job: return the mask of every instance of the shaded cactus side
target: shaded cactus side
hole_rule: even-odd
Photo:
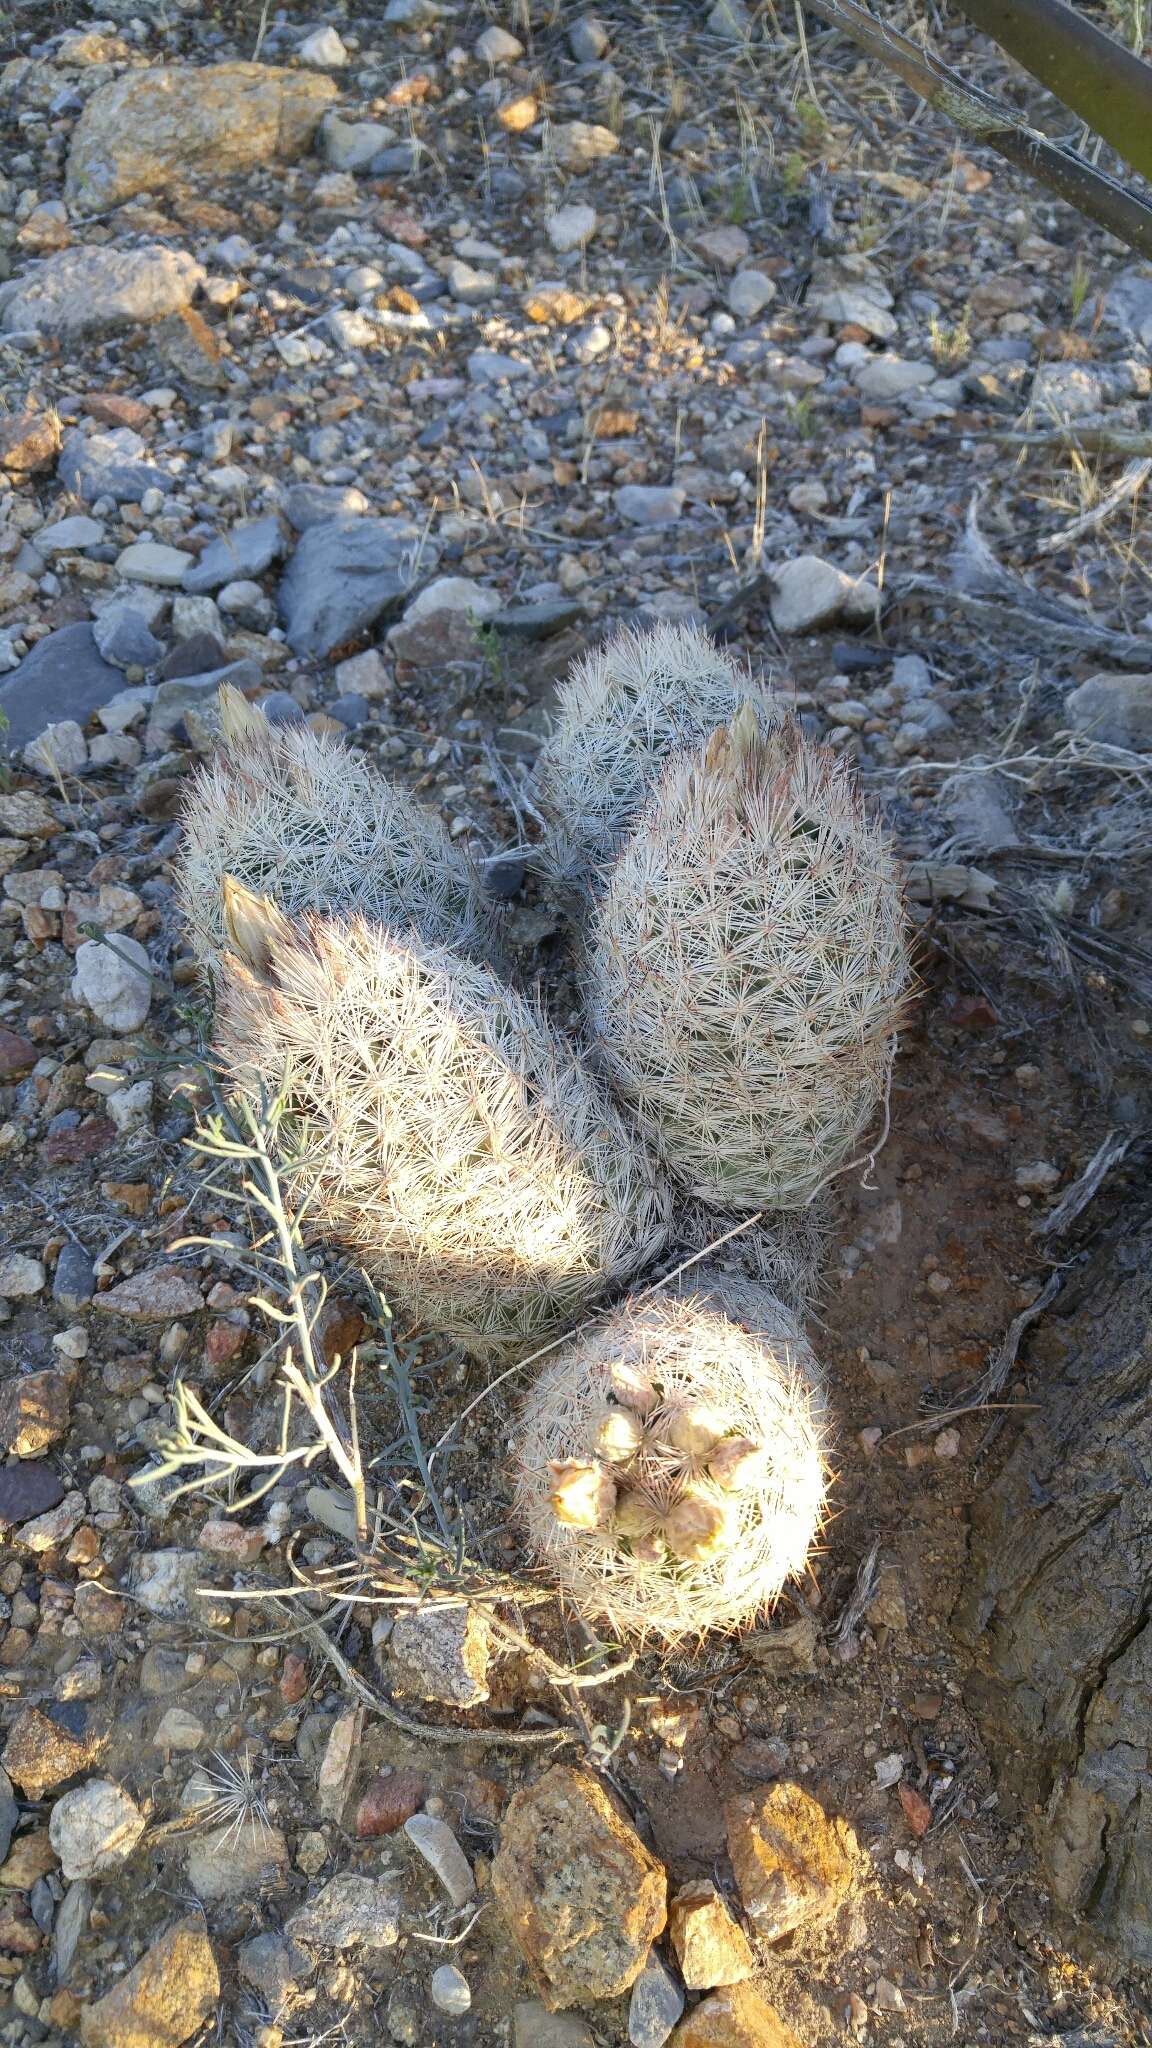
[[[239,1086],[254,1096],[283,1094],[291,1182],[311,1227],[351,1250],[416,1319],[479,1353],[514,1348],[580,1311],[613,1285],[624,1283],[657,1254],[668,1234],[668,1194],[638,1139],[589,1073],[532,1004],[504,985],[492,971],[367,923],[312,914],[291,922],[268,901],[230,884],[225,891],[232,951],[224,957],[217,1012],[218,1050]]]
[[[887,1086],[894,1041],[911,982],[909,937],[896,864],[882,828],[870,819],[842,761],[807,742],[793,724],[765,733],[758,708],[748,703],[705,744],[671,761],[633,835],[616,859],[592,916],[587,948],[589,1015],[606,1070],[685,1190],[720,1212],[800,1208],[847,1159],[872,1122]]]
[[[583,1613],[620,1634],[672,1644],[715,1628],[737,1628],[763,1617],[790,1578],[801,1572],[822,1527],[826,1495],[822,1397],[816,1364],[794,1317],[766,1291],[749,1284],[727,1295],[723,1275],[707,1274],[703,1292],[681,1300],[658,1297],[630,1301],[575,1339],[541,1373],[527,1398],[516,1437],[518,1507],[533,1553]],[[725,1310],[728,1299],[750,1323],[748,1329]]]
[[[441,820],[336,738],[316,734],[306,726],[274,726],[233,687],[220,688],[221,744],[217,756],[194,777],[184,810],[184,840],[176,876],[177,902],[200,965],[217,971],[227,940],[222,909],[222,882],[227,874],[257,894],[267,893],[285,912],[354,910],[401,932],[413,927],[427,943],[451,945],[482,959],[493,952],[495,924],[468,856],[450,840]]]
[[[766,724],[782,715],[775,699],[728,650],[719,648],[696,626],[662,624],[649,631],[624,629],[574,663],[560,690],[554,727],[536,762],[536,796],[547,825],[538,858],[544,874],[563,892],[586,890],[637,818],[668,756],[701,740],[752,696],[760,702]]]

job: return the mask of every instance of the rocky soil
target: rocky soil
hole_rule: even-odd
[[[1152,1016],[1147,864],[1152,705],[1152,572],[1142,491],[1152,451],[1152,271],[920,112],[826,31],[758,5],[571,8],[377,0],[324,21],[302,9],[30,5],[9,12],[0,78],[0,695],[9,765],[0,788],[0,1964],[0,2043],[361,2042],[727,2048],[754,2043],[1147,2040],[1148,1830],[1131,1825],[1122,1945],[1068,1917],[1047,1890],[1049,1776],[996,1769],[981,1740],[971,1638],[952,1633],[974,1509],[1045,1394],[1043,1313],[1057,1279],[1140,1186]],[[187,1384],[229,1433],[271,1451],[277,1424],[267,1323],[252,1304],[246,1238],[186,1147],[205,1105],[207,1010],[171,906],[184,779],[211,745],[222,677],[281,718],[337,731],[426,796],[484,861],[521,969],[572,1019],[579,999],[562,930],[533,882],[530,772],[556,678],[611,622],[699,616],[775,674],[811,731],[851,757],[908,859],[923,988],[898,1058],[887,1145],[841,1186],[827,1297],[813,1334],[830,1383],[838,1462],[825,1549],[764,1630],[629,1665],[545,1604],[387,1609],[356,1576],[333,1472],[292,1466],[257,1507],[137,1485]],[[332,1263],[326,1356],[367,1338],[357,1412],[376,1485],[433,1525],[411,1458],[484,1391],[484,1376],[425,1341],[401,1390],[356,1277]],[[437,1505],[489,1573],[518,1568],[504,1468],[515,1383],[479,1401],[441,1465]],[[1018,95],[982,46],[955,33],[954,61]],[[1125,1723],[1127,1783],[1147,1782],[1146,1731]],[[302,1579],[313,1587],[289,1604],[234,1597]],[[552,1682],[577,1662],[597,1687]]]

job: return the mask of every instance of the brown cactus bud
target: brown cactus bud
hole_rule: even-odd
[[[764,1474],[766,1455],[764,1446],[755,1440],[742,1436],[727,1438],[716,1447],[708,1462],[708,1474],[716,1484],[727,1492],[740,1492],[757,1484]]]
[[[690,1492],[674,1505],[663,1524],[663,1534],[668,1547],[675,1556],[686,1562],[699,1564],[714,1559],[731,1546],[734,1532],[728,1511],[722,1503]]]

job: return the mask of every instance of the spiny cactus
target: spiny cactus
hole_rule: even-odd
[[[746,705],[705,744],[671,760],[636,830],[617,858],[593,914],[587,949],[589,1014],[608,1073],[685,1189],[720,1212],[800,1208],[844,1162],[869,1126],[886,1089],[894,1041],[910,983],[909,937],[896,865],[881,827],[870,820],[843,763],[788,724],[765,734],[757,707]]]
[[[646,631],[623,629],[574,664],[560,692],[554,728],[538,759],[535,789],[548,828],[538,856],[544,872],[561,891],[587,890],[599,866],[610,857],[638,815],[668,756],[705,738],[745,700],[756,696],[766,725],[780,718],[780,706],[728,650],[719,648],[696,626],[663,624]]]
[[[801,1571],[822,1525],[826,1490],[822,1398],[814,1359],[793,1316],[765,1290],[746,1283],[733,1294],[720,1274],[706,1273],[699,1292],[682,1300],[656,1296],[626,1303],[573,1341],[541,1372],[526,1401],[516,1441],[518,1506],[535,1557],[584,1613],[621,1634],[673,1643],[711,1628],[736,1628],[752,1622],[772,1605],[788,1578]],[[729,1301],[749,1327],[726,1311]]]
[[[688,1254],[704,1252],[722,1242],[722,1257],[729,1286],[746,1281],[774,1296],[803,1321],[823,1296],[826,1261],[834,1227],[834,1204],[826,1192],[798,1211],[775,1211],[748,1228],[749,1219],[731,1213],[723,1215],[699,1202],[686,1202],[675,1217],[675,1241]],[[685,1276],[685,1285],[696,1284],[698,1268],[690,1265]]]
[[[267,893],[288,913],[307,910],[355,911],[403,932],[413,927],[428,944],[449,944],[483,959],[491,952],[494,924],[476,874],[463,851],[451,842],[440,819],[339,741],[302,726],[274,726],[229,685],[220,693],[221,747],[215,759],[194,777],[184,814],[185,841],[176,877],[177,901],[198,960],[215,971],[227,942],[222,911],[222,882],[228,874],[257,893]]]
[[[481,1353],[524,1344],[638,1271],[660,1249],[668,1229],[668,1197],[642,1145],[589,1073],[533,1006],[487,969],[355,917],[343,919],[311,913],[291,922],[270,902],[229,883],[224,894],[232,951],[224,957],[217,1013],[218,1047],[240,1088],[283,1097],[293,1185],[311,1225],[351,1249],[417,1319]]]

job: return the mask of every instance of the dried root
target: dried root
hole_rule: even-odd
[[[537,763],[537,798],[549,828],[539,854],[544,872],[562,893],[585,892],[635,821],[668,757],[704,738],[749,698],[757,699],[766,725],[779,720],[780,707],[730,652],[715,645],[702,630],[692,626],[661,625],[647,632],[624,629],[574,664],[561,691],[555,725]]]
[[[822,1398],[814,1359],[794,1318],[764,1290],[745,1282],[740,1307],[750,1320],[746,1328],[725,1310],[725,1277],[709,1271],[701,1294],[678,1300],[660,1296],[628,1302],[568,1345],[540,1375],[526,1402],[517,1436],[518,1504],[533,1552],[582,1612],[620,1634],[673,1643],[712,1628],[737,1628],[760,1617],[803,1566],[821,1527],[825,1503]]]
[[[517,1347],[576,1314],[615,1284],[625,1282],[659,1251],[668,1231],[669,1197],[643,1146],[578,1059],[535,1008],[486,969],[366,922],[310,914],[295,921],[231,883],[225,890],[233,951],[225,955],[218,1004],[218,1043],[223,1060],[243,1091],[284,1096],[292,1184],[310,1225],[355,1252],[416,1319],[481,1353]]]
[[[401,933],[413,929],[430,945],[451,945],[478,958],[491,957],[495,926],[478,878],[464,852],[450,840],[441,820],[338,740],[314,733],[306,726],[274,726],[233,687],[220,689],[222,747],[193,780],[184,815],[185,842],[176,877],[177,900],[194,950],[202,966],[217,971],[226,942],[222,900],[223,879],[228,874],[258,895],[267,894],[288,914],[309,910],[358,912]]]
[[[882,829],[870,820],[842,762],[806,741],[792,724],[765,733],[759,707],[748,704],[705,744],[672,760],[594,908],[588,942],[589,1012],[607,1071],[687,1193],[722,1213],[801,1208],[844,1162],[867,1130],[886,1091],[896,1032],[910,989],[909,935],[895,862]]]

